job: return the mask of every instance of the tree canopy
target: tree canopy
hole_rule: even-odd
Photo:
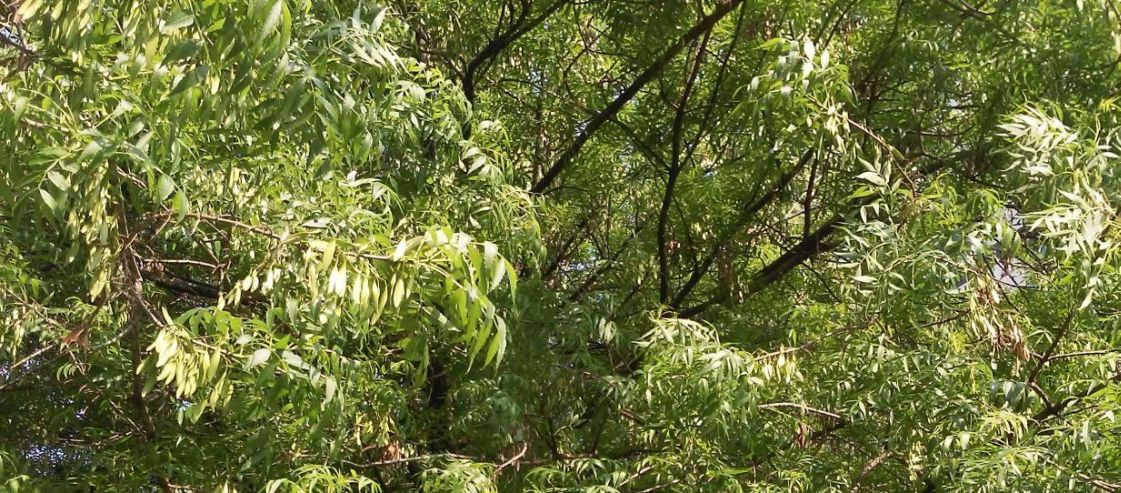
[[[627,0],[308,0],[10,0],[0,13],[0,491],[162,492],[826,491],[1007,492],[1121,491],[1121,251],[1117,212],[1121,205],[1121,8],[1112,0],[827,0]]]

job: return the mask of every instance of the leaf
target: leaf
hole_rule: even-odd
[[[191,58],[197,54],[202,49],[202,44],[193,39],[188,39],[174,45],[166,54],[163,61],[164,64],[171,64],[177,61]]]
[[[317,268],[320,272],[324,272],[331,266],[336,249],[337,244],[333,240],[328,242],[322,242],[322,248],[323,254]]]
[[[347,284],[347,271],[344,269],[336,268],[332,268],[328,280],[328,291],[331,292],[340,297],[345,295]]]
[[[25,21],[33,18],[42,6],[44,0],[26,0],[20,3],[17,12],[18,18]]]
[[[176,211],[176,217],[177,221],[181,221],[185,218],[189,208],[188,200],[185,194],[182,190],[177,190],[172,200],[172,208],[175,213]]]
[[[490,337],[492,327],[488,324],[484,324],[474,336],[475,340],[470,353],[469,359],[474,360],[481,351]]]
[[[196,85],[199,81],[199,72],[204,66],[199,66],[185,74],[176,84],[169,94],[169,96],[174,96],[179,94]]]
[[[70,189],[70,183],[68,179],[64,177],[56,171],[49,171],[47,174],[48,179],[57,187],[62,191],[66,191]]]
[[[96,155],[102,151],[103,149],[102,145],[96,140],[91,140],[86,146],[81,153],[78,158],[80,160],[85,160]]]
[[[504,260],[495,263],[493,267],[493,276],[491,282],[490,289],[492,290],[497,288],[505,277],[507,268],[506,269],[507,264]]]
[[[376,15],[374,19],[371,23],[369,30],[372,32],[376,32],[379,31],[384,21],[388,8],[381,8]]]
[[[498,252],[497,247],[494,243],[488,241],[483,243],[484,250],[484,254],[485,266],[489,269],[493,268],[495,262],[498,256]]]
[[[392,259],[395,262],[400,260],[403,258],[407,251],[408,246],[407,241],[403,240],[397,244]]]
[[[517,272],[512,263],[504,259],[506,266],[506,270],[508,274],[511,295],[515,295],[516,294],[518,279]]]
[[[1090,306],[1093,301],[1094,293],[1094,289],[1089,289],[1086,294],[1079,307],[1079,310],[1083,310]]]
[[[335,378],[331,376],[325,376],[325,397],[323,403],[324,405],[332,401],[336,394],[337,390],[337,382]]]
[[[43,189],[39,189],[40,195],[44,202],[47,206],[49,210],[57,216],[60,212],[60,205],[50,193]]]
[[[270,349],[266,348],[262,348],[257,350],[252,354],[247,363],[246,368],[249,369],[253,368],[263,363],[268,360],[272,353]]]
[[[284,0],[275,0],[271,6],[263,22],[259,37],[262,41],[273,33],[278,25],[284,8]]]
[[[157,382],[157,372],[153,370],[145,372],[145,379],[142,390],[141,395],[146,396],[152,391],[154,387]]]
[[[392,306],[399,307],[405,296],[405,283],[403,279],[399,277],[395,277],[395,281],[393,286],[392,301]]]
[[[215,349],[210,354],[205,377],[208,381],[213,379],[221,362],[221,350]]]
[[[164,22],[160,29],[161,34],[167,34],[186,27],[193,25],[194,21],[193,15],[183,10],[177,10]]]
[[[505,322],[500,318],[495,318],[495,323],[497,331],[492,340],[485,359],[485,364],[489,365],[492,361],[497,365],[503,359],[506,347],[506,340],[507,332]]]
[[[857,178],[862,179],[869,182],[879,186],[882,186],[886,184],[885,180],[878,172],[872,171],[867,171],[857,175]]]
[[[175,182],[166,174],[160,176],[157,186],[157,199],[161,202],[165,201],[175,189]]]

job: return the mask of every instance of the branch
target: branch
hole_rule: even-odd
[[[814,183],[817,178],[819,161],[815,160],[811,168],[803,204],[803,230],[802,237],[804,238],[809,235],[809,232],[812,225],[811,210],[812,203],[814,196]]]
[[[1042,421],[1057,417],[1068,407],[1079,400],[1088,398],[1108,388],[1111,383],[1116,383],[1121,381],[1121,371],[1118,371],[1113,377],[1106,381],[1093,384],[1082,393],[1068,397],[1044,408],[1032,416],[1034,421]]]
[[[1032,371],[1027,380],[1029,384],[1034,383],[1044,367],[1049,361],[1060,342],[1070,328],[1074,319],[1075,314],[1075,310],[1071,309],[1068,314],[1063,324],[1058,330],[1049,346],[1041,357],[1039,362]]]
[[[544,280],[548,280],[558,270],[560,266],[567,258],[570,251],[577,242],[582,240],[589,234],[585,229],[593,218],[593,214],[589,213],[579,223],[575,228],[575,232],[568,240],[561,244],[558,250],[556,258],[542,272],[540,277]]]
[[[779,449],[772,450],[750,461],[743,472],[750,472],[756,467],[768,461],[777,455],[778,453],[800,445],[800,443],[813,442],[818,442],[826,438],[833,433],[848,426],[848,421],[842,420],[834,420],[831,424],[822,429],[813,431],[805,441],[801,442],[793,440],[787,443]]]
[[[1087,356],[1093,356],[1109,354],[1117,352],[1121,352],[1121,349],[1106,349],[1102,350],[1091,350],[1060,354],[1051,356],[1047,361],[1052,362],[1057,360],[1071,358]]]
[[[616,249],[615,253],[608,258],[604,259],[603,263],[598,269],[588,276],[577,290],[570,294],[568,299],[572,302],[577,302],[590,290],[595,282],[605,272],[621,257],[633,240],[637,238],[646,225],[646,223],[640,223],[636,228],[632,235],[628,236]]]
[[[554,163],[530,189],[532,193],[543,194],[579,153],[587,142],[603,124],[607,122],[620,112],[625,105],[633,99],[642,88],[660,74],[671,61],[690,43],[709,31],[718,22],[743,2],[743,0],[729,0],[717,4],[714,11],[700,21],[669,47],[608,105],[591,119],[578,134],[576,138]]]
[[[760,409],[792,408],[820,416],[826,417],[844,422],[845,418],[838,414],[823,410],[810,407],[805,405],[789,402],[777,402],[758,405]]]
[[[711,31],[707,31],[702,37],[695,54],[692,66],[687,76],[683,90],[676,109],[671,129],[671,164],[669,168],[667,181],[658,217],[657,242],[657,250],[659,266],[659,303],[664,306],[670,299],[670,269],[667,248],[667,238],[670,207],[673,203],[674,193],[679,176],[685,165],[681,151],[685,118],[690,97],[704,58],[704,51],[710,38]]]
[[[257,227],[234,219],[206,214],[200,213],[186,213],[187,216],[196,218],[202,220],[224,224],[242,229],[262,235],[275,240],[281,240],[281,236],[274,233],[266,229]],[[171,214],[169,211],[164,214]]]
[[[858,493],[862,484],[872,471],[877,467],[889,456],[889,452],[885,450],[884,452],[868,461],[862,469],[858,476],[854,479],[853,483],[852,493]]]
[[[716,103],[727,74],[730,58],[737,46],[745,17],[746,8],[738,14],[732,38],[720,62],[720,66],[703,113],[696,135],[688,147],[685,160],[690,160],[700,145],[701,141],[710,130],[709,125],[716,107]]]
[[[127,330],[129,341],[130,362],[134,369],[140,369],[142,362],[140,328],[141,321],[145,316],[153,318],[143,297],[143,280],[141,272],[140,262],[130,246],[125,246],[120,252],[120,266],[123,273],[125,294],[128,300],[129,310]],[[135,408],[140,419],[141,426],[147,440],[150,444],[158,439],[158,433],[143,394],[143,375],[134,370],[131,380],[131,392],[130,401]],[[161,490],[165,493],[172,493],[174,489],[167,477],[161,474],[155,474]],[[127,234],[124,217],[119,218],[121,231]]]
[[[209,262],[187,259],[170,259],[142,258],[141,260],[143,265],[151,264],[172,265],[191,265],[200,267],[204,267],[213,271],[219,270],[220,266]]]
[[[658,216],[657,233],[657,255],[659,270],[659,302],[664,305],[668,301],[670,293],[669,279],[670,271],[667,249],[667,240],[669,212],[673,199],[674,192],[681,169],[676,164],[670,168]],[[676,154],[673,159],[677,161]]]
[[[165,275],[159,272],[150,270],[141,271],[144,280],[149,281],[164,289],[172,292],[210,299],[217,300],[223,294],[221,290],[211,285],[195,281]]]
[[[525,442],[523,442],[519,452],[509,459],[496,467],[495,472],[496,475],[502,471],[503,469],[516,462],[520,460],[525,455],[528,450],[528,444]]]
[[[821,226],[785,253],[754,274],[744,290],[744,295],[749,296],[761,291],[780,279],[787,273],[813,256],[830,248],[824,241],[845,221],[845,215],[837,213]],[[726,301],[731,295],[731,290],[724,290],[705,301],[681,311],[678,315],[683,318],[690,318],[702,313],[712,306]],[[864,198],[857,202],[867,203],[870,199]]]
[[[725,246],[743,226],[761,210],[780,196],[782,192],[804,167],[813,154],[812,150],[806,150],[794,167],[782,175],[772,189],[744,208],[736,222],[726,230],[714,245],[712,250],[698,268],[694,270],[690,277],[682,287],[672,301],[670,306],[676,309],[682,304],[695,288],[704,275],[708,272],[715,261],[721,248]]]
[[[408,457],[403,457],[395,459],[391,459],[360,464],[361,467],[380,467],[389,466],[407,463],[437,459],[446,459],[469,460],[475,462],[480,462],[478,458],[460,454],[444,453],[438,454],[430,454]]]
[[[825,241],[835,232],[846,219],[848,214],[855,213],[875,199],[875,194],[855,199],[850,202],[846,213],[838,212],[809,235],[804,237],[798,244],[754,274],[744,290],[745,297],[759,292],[779,280],[789,272],[810,258],[832,248]],[[731,295],[730,290],[724,290],[709,299],[679,312],[680,318],[690,318],[702,313],[712,306],[726,301]],[[917,177],[928,176],[948,166],[949,161],[937,161],[929,164],[916,172]]]
[[[477,98],[475,87],[475,82],[482,64],[495,57],[511,44],[535,28],[563,6],[569,0],[557,0],[537,17],[526,21],[529,11],[529,7],[525,8],[517,20],[503,33],[495,37],[473,58],[466,65],[463,73],[462,82],[464,95],[469,102],[474,104]]]

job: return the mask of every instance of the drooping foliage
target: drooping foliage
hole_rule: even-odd
[[[338,1],[21,0],[0,7],[0,488],[15,491],[963,491],[1121,491],[1121,338],[1117,234],[1121,12],[1112,0],[1005,2],[842,0],[827,2],[502,0]]]

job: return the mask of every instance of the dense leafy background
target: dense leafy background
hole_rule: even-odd
[[[0,4],[0,486],[10,491],[622,491],[1121,491],[1121,311],[1118,234],[1121,11],[1112,0],[1049,1],[517,0],[326,1],[26,0]]]

